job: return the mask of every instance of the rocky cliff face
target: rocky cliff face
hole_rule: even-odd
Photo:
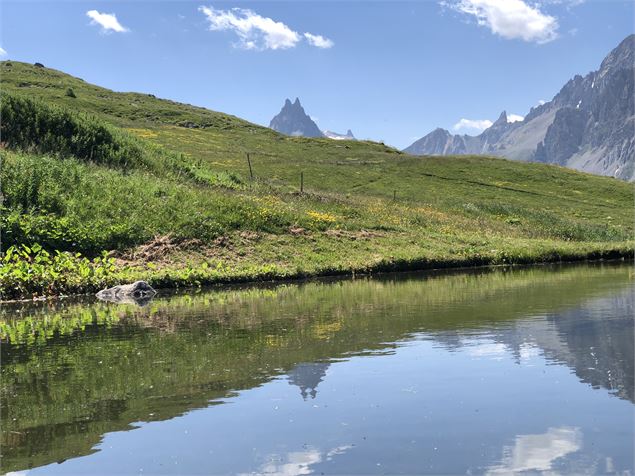
[[[307,115],[298,98],[293,103],[287,98],[285,103],[279,114],[272,119],[269,127],[284,134],[294,136],[317,137],[323,137],[323,134],[313,120]]]
[[[500,156],[515,160],[537,161],[565,166],[593,173],[631,180],[635,179],[635,35],[630,35],[604,59],[598,70],[583,77],[578,75],[571,79],[551,101],[532,109],[523,121],[509,123],[504,113],[493,125],[478,136],[454,135],[443,129],[437,129],[404,150],[409,153],[419,155],[484,154]]]

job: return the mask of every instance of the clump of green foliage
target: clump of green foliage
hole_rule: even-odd
[[[4,93],[0,96],[2,122],[0,128],[3,142],[10,148],[33,152],[53,154],[63,157],[73,157],[86,161],[113,166],[131,166],[140,165],[143,161],[143,150],[119,131],[88,115],[76,114],[52,105],[48,105],[26,98]]]
[[[94,289],[109,283],[109,279],[115,271],[114,260],[105,255],[90,260],[78,254],[63,252],[56,252],[51,254],[38,245],[29,246],[9,247],[0,260],[0,288],[3,292],[2,298],[46,294],[53,295]]]

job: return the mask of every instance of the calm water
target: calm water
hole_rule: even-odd
[[[634,473],[634,283],[630,266],[608,264],[456,273],[397,275],[350,281],[314,282],[160,297],[144,308],[84,301],[27,308],[0,307],[2,343],[1,419],[2,471],[20,474],[385,474],[490,474]]]

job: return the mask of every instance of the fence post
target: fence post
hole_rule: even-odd
[[[302,195],[303,191],[304,180],[303,177],[303,172],[301,172],[300,179],[300,192]]]
[[[250,178],[253,182],[253,174],[252,167],[250,159],[250,155],[251,154],[247,153],[247,160],[249,168]]]

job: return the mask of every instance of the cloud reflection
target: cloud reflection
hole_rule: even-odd
[[[579,450],[582,445],[582,433],[579,428],[564,427],[550,428],[543,434],[520,435],[516,437],[514,445],[504,447],[501,464],[490,468],[487,474],[506,474],[530,471],[548,471],[553,470],[553,464],[557,459]]]
[[[315,448],[310,448],[303,451],[291,452],[287,454],[283,457],[278,455],[272,455],[269,462],[262,465],[259,471],[251,474],[257,474],[279,476],[284,476],[307,475],[313,472],[311,466],[326,461],[331,461],[334,456],[342,454],[353,447],[349,445],[344,445],[332,449],[326,452],[322,452]]]

